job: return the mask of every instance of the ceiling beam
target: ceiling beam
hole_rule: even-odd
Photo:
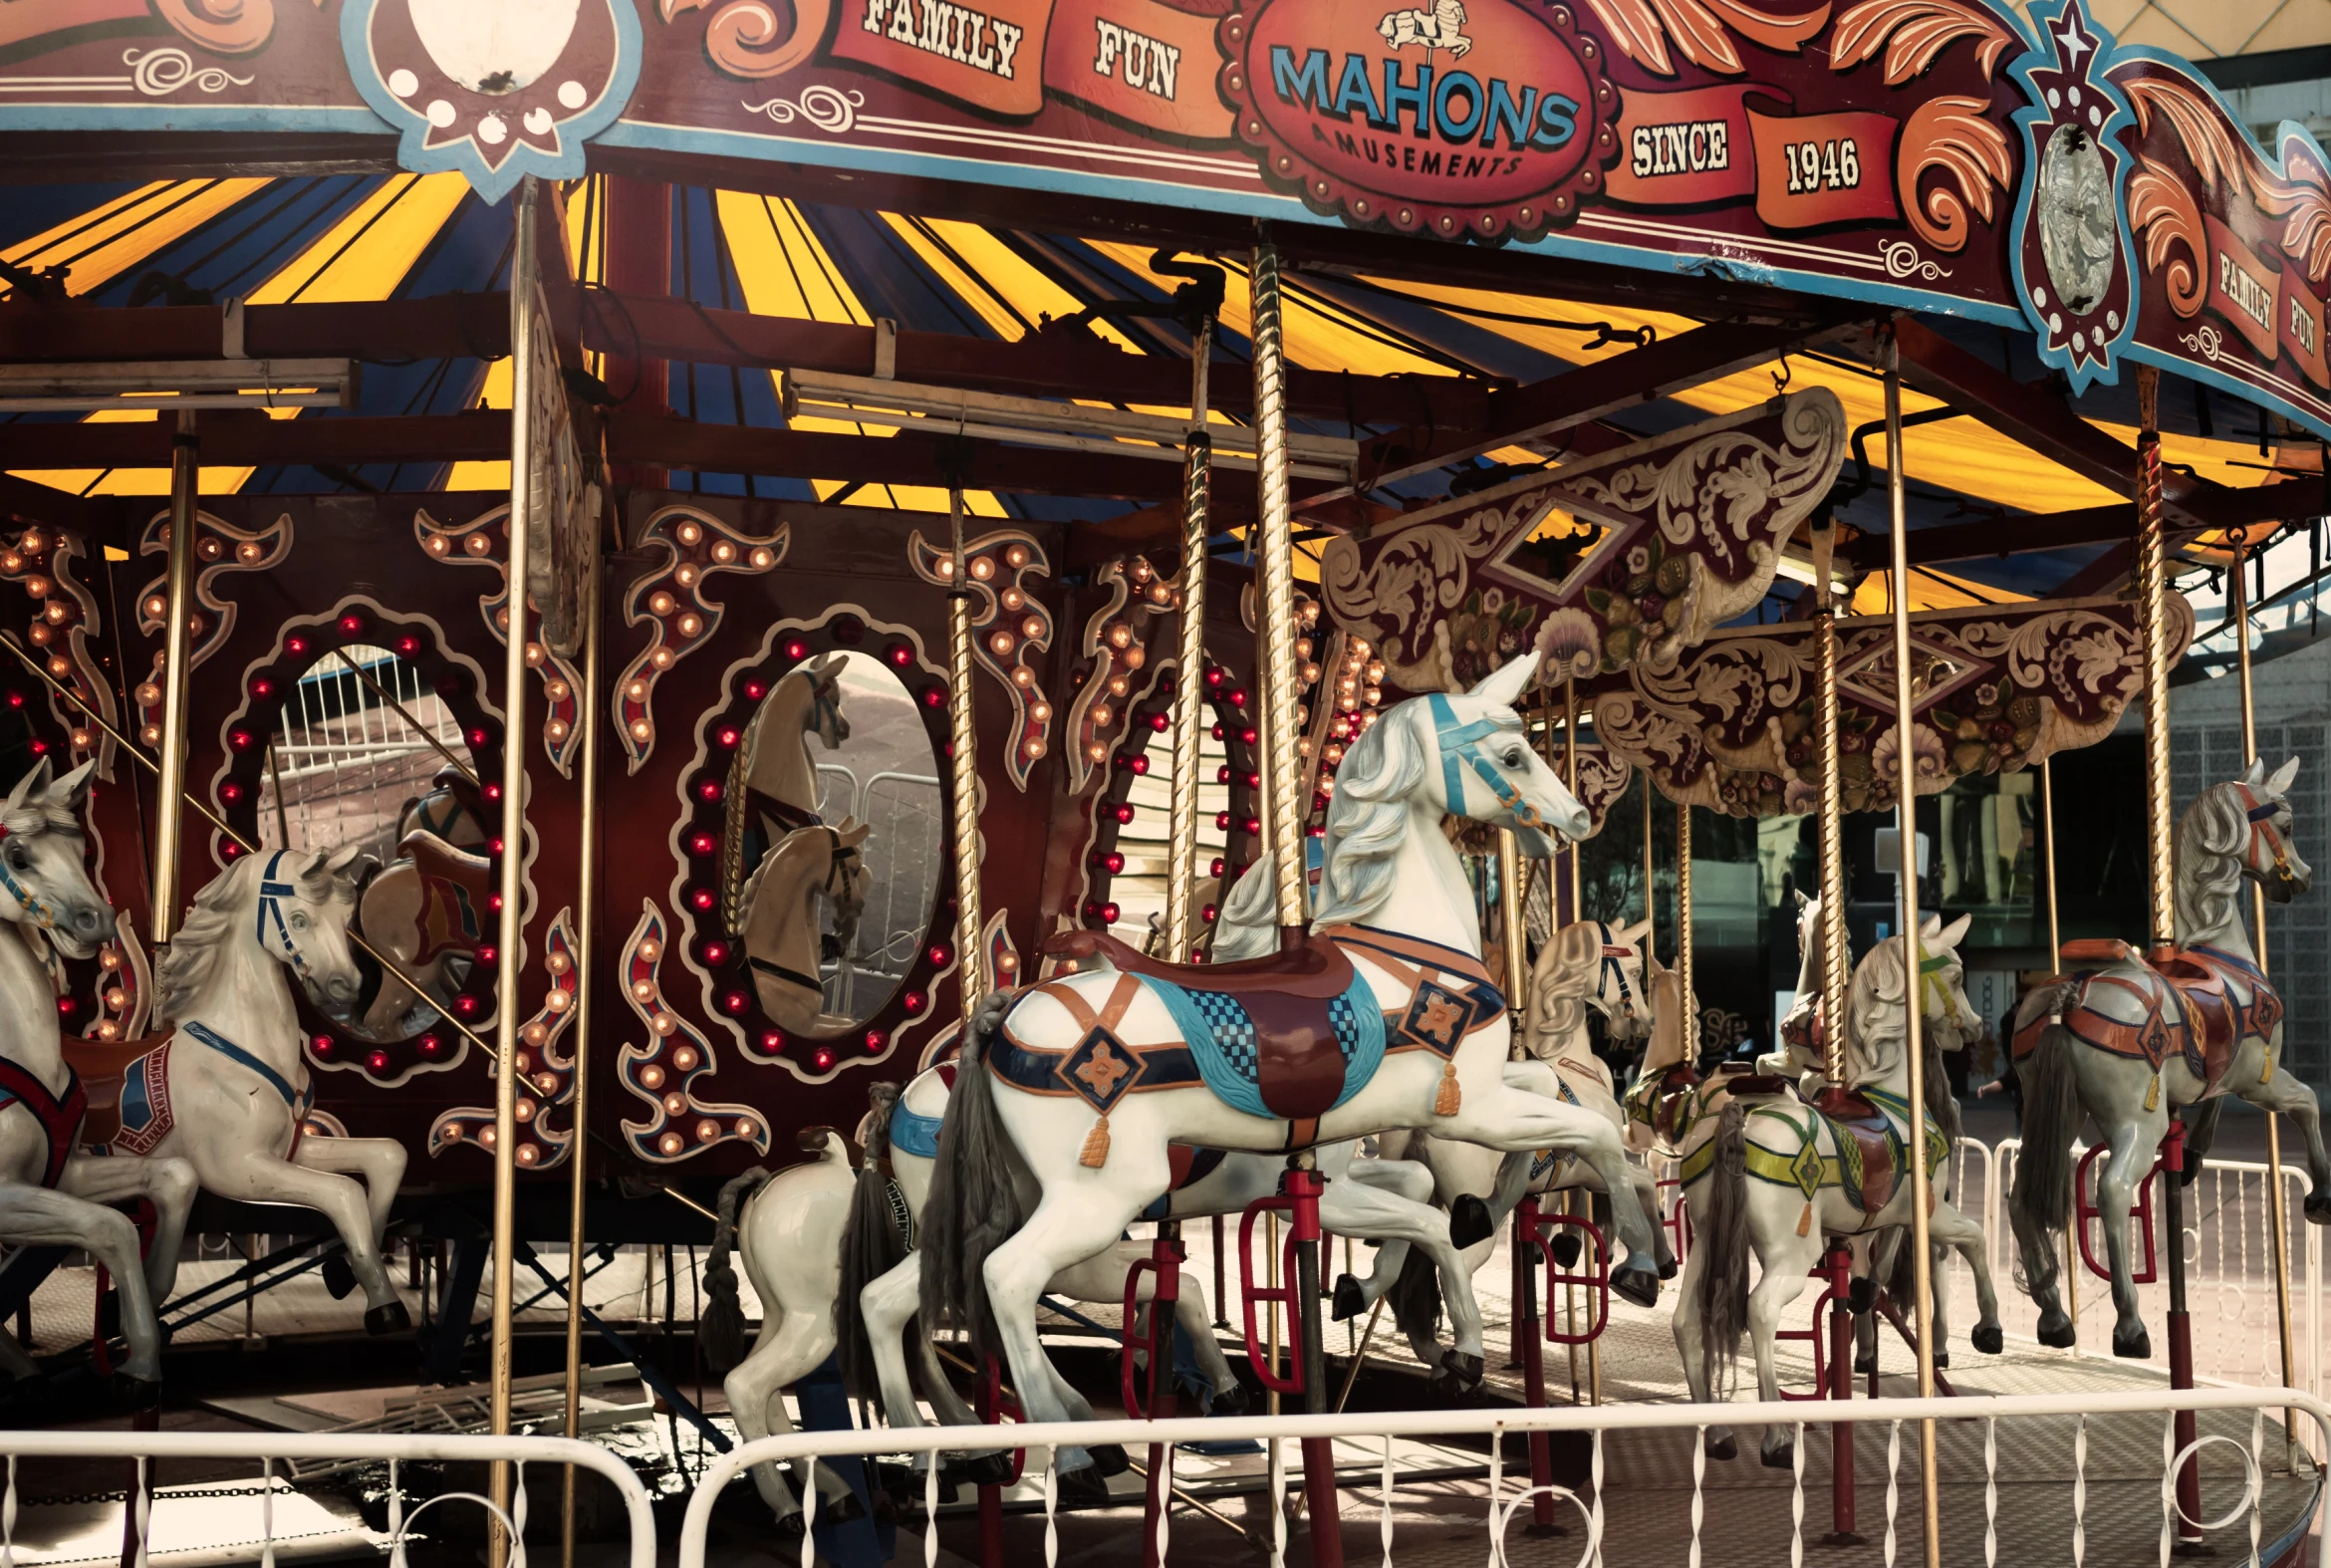
[[[89,498],[0,472],[0,515],[16,522],[68,528],[92,543],[122,545],[125,533],[120,504],[111,497]]]

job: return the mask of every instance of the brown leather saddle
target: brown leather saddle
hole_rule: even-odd
[[[129,1041],[102,1041],[67,1035],[61,1038],[63,1058],[79,1077],[88,1097],[81,1141],[84,1146],[110,1144],[120,1135],[122,1101],[129,1074],[140,1060],[168,1040],[171,1032],[166,1030]]]
[[[1180,964],[1154,959],[1104,931],[1076,930],[1057,933],[1043,942],[1043,954],[1083,962],[1099,956],[1121,971],[1169,983],[1191,992],[1223,994],[1235,1000],[1253,1022],[1258,1084],[1264,1102],[1274,1116],[1293,1121],[1315,1120],[1332,1108],[1345,1088],[1346,1061],[1329,1012],[1329,1004],[1349,990],[1357,977],[1350,959],[1332,939],[1293,927],[1281,930],[1281,950],[1263,957],[1217,964]]]
[[[493,863],[488,857],[456,847],[424,828],[407,832],[397,844],[398,855],[412,862],[427,891],[421,911],[414,916],[420,939],[415,961],[426,962],[445,950],[471,952],[484,937],[493,890]]]
[[[1841,1176],[1848,1195],[1856,1198],[1866,1214],[1875,1215],[1886,1207],[1896,1190],[1899,1136],[1883,1111],[1864,1096],[1835,1086],[1818,1097],[1815,1103],[1837,1138]]]

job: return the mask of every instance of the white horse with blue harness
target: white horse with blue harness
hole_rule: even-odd
[[[242,859],[206,886],[155,967],[156,1016],[176,1028],[130,1075],[151,1089],[113,1142],[118,1151],[180,1156],[192,1165],[203,1188],[233,1200],[298,1204],[322,1211],[347,1246],[346,1265],[327,1264],[326,1278],[340,1294],[355,1283],[367,1294],[366,1327],[376,1335],[407,1329],[410,1317],[384,1267],[381,1239],[406,1163],[403,1146],[393,1139],[305,1136],[314,1089],[297,1010],[284,978],[287,970],[320,1005],[346,1007],[362,984],[347,932],[367,859],[354,846],[334,852],[266,851]]]

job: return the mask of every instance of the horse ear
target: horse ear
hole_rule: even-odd
[[[1921,930],[1922,940],[1936,936],[1942,929],[1940,915],[1932,911],[1923,913]]]
[[[1615,943],[1632,947],[1640,947],[1650,932],[1652,922],[1648,919],[1624,927],[1615,932]]]
[[[2240,782],[2252,786],[2260,785],[2264,779],[2264,765],[2262,756],[2253,759],[2241,777]]]
[[[856,823],[847,817],[842,827],[837,830],[840,844],[845,848],[854,848],[864,843],[871,835],[871,823],[863,824]]]
[[[1940,940],[1941,945],[1955,949],[1963,939],[1971,923],[1971,914],[1962,915],[1942,930]]]
[[[1795,902],[1795,908],[1800,914],[1808,908],[1811,902],[1808,896],[1800,889],[1792,889]]]
[[[1533,649],[1529,653],[1511,659],[1493,671],[1473,688],[1469,695],[1479,700],[1512,708],[1535,674],[1540,661],[1540,654]]]
[[[324,869],[327,874],[339,880],[352,882],[362,875],[363,863],[370,859],[362,844],[351,844],[331,853],[324,863]]]
[[[20,810],[29,796],[36,793],[46,793],[53,770],[50,759],[44,756],[20,779],[7,798],[3,809],[11,812]]]
[[[2265,787],[2275,796],[2285,796],[2299,771],[2299,758],[2294,755],[2278,768],[2265,782]],[[2262,767],[2262,759],[2253,767]]]
[[[97,761],[93,757],[49,786],[49,794],[53,802],[70,812],[77,814],[86,798]]]

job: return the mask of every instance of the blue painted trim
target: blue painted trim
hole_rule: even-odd
[[[368,109],[180,104],[0,105],[0,131],[255,131],[260,132],[324,131],[384,135],[394,130]]]
[[[909,1111],[902,1100],[896,1104],[892,1114],[889,1132],[891,1146],[894,1151],[925,1159],[935,1159],[942,1118],[923,1116]]]

